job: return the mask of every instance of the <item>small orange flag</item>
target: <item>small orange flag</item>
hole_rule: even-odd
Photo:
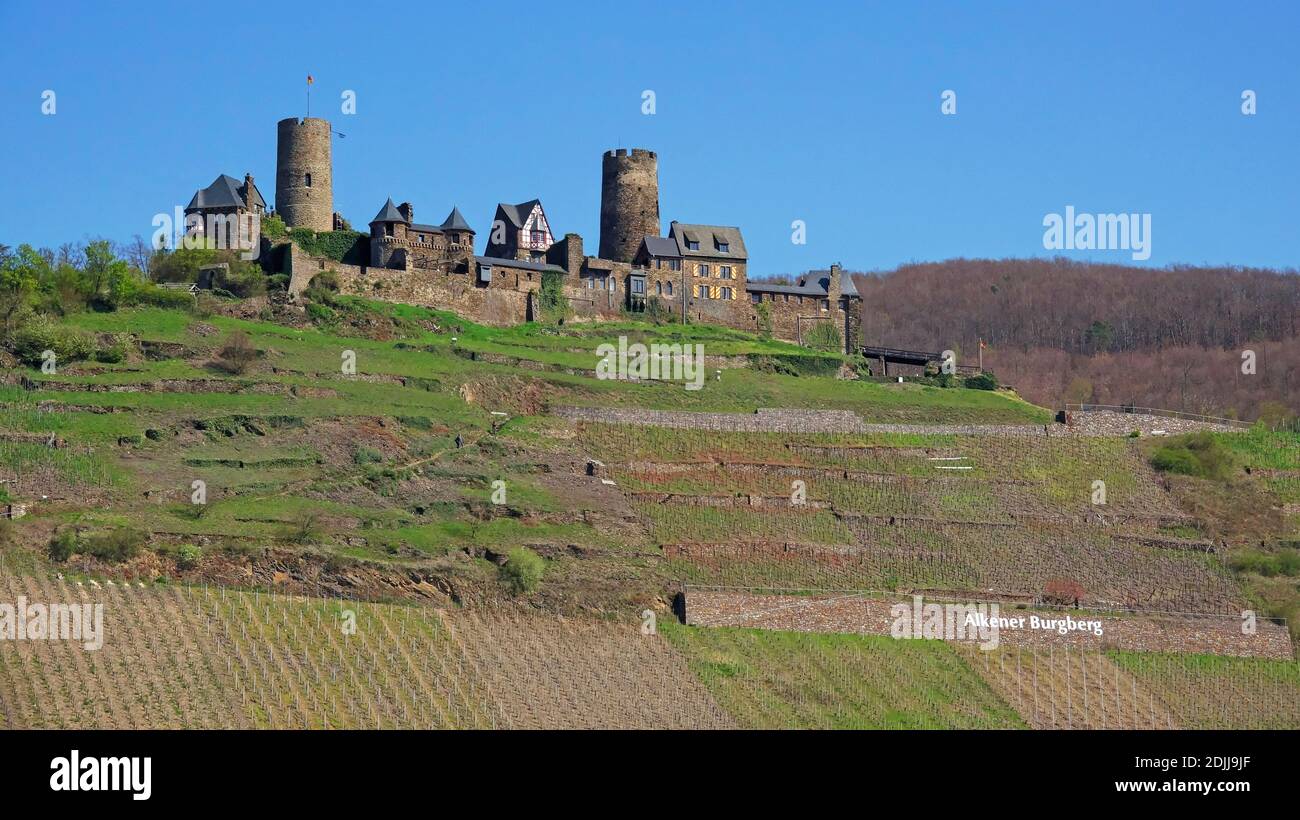
[[[307,84],[313,84],[314,82],[312,75],[308,74],[307,77]]]

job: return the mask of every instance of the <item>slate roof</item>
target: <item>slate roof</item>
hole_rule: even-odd
[[[516,228],[522,228],[528,216],[536,206],[541,204],[539,198],[515,205],[504,203],[498,203],[497,209],[499,213],[505,216],[508,222]]]
[[[823,294],[828,290],[830,270],[823,269],[821,270],[811,270],[796,279],[797,286],[818,286]],[[841,295],[848,296],[859,296],[851,276],[841,271],[840,278]]]
[[[670,224],[669,237],[675,241],[678,247],[678,255],[685,257],[743,260],[747,259],[747,251],[739,228],[730,226],[718,226],[681,223],[675,221]],[[687,241],[695,241],[699,243],[699,250],[688,250]],[[728,249],[725,253],[718,250],[718,243],[728,244]]]
[[[444,230],[472,231],[472,230],[457,207],[454,206],[452,210],[440,228]]]
[[[251,208],[247,201],[247,193],[245,184],[228,175],[221,174],[207,187],[196,192],[186,209],[187,213],[195,210],[212,208],[231,207]],[[253,198],[252,205],[260,205],[265,211],[266,203],[254,183],[252,191]]]
[[[830,270],[812,270],[798,277],[795,285],[783,285],[767,284],[750,280],[746,282],[746,291],[753,292],[773,293],[817,297],[824,297],[828,294]],[[852,281],[852,277],[841,272],[840,280],[841,288],[841,296],[858,297],[859,295]]]
[[[397,222],[406,223],[407,220],[397,208],[390,196],[380,211],[371,221],[371,223],[378,223]]]
[[[654,236],[645,236],[643,240],[643,244],[650,257],[667,257],[678,258],[681,256],[676,241],[670,238]]]
[[[564,268],[550,264],[505,258],[482,256],[475,256],[475,260],[482,265],[505,267],[538,271],[551,271],[566,272]]]

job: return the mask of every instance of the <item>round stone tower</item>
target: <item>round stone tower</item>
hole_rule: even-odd
[[[287,118],[278,122],[275,209],[287,226],[310,228],[317,231],[330,231],[333,227],[331,141],[331,125],[327,120],[316,118]]]
[[[631,262],[643,238],[648,235],[658,236],[660,230],[657,167],[656,153],[642,148],[609,150],[603,155],[599,253],[600,258],[624,262]]]

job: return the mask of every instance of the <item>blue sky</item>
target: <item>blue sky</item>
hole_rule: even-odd
[[[18,3],[0,5],[1,243],[51,245],[100,236],[123,240],[152,233],[152,216],[183,204],[218,174],[253,172],[268,200],[274,197],[276,120],[305,113],[305,74],[314,74],[312,109],[347,136],[334,142],[335,208],[360,227],[391,197],[414,202],[418,221],[440,221],[456,203],[483,239],[496,202],[541,198],[556,232],[577,231],[593,254],[598,241],[600,156],[609,147],[645,146],[659,152],[662,220],[740,225],[751,255],[751,275],[796,272],[838,261],[857,271],[960,256],[1043,256],[1043,216],[1064,211],[1151,213],[1152,265],[1205,263],[1295,267],[1300,259],[1300,50],[1293,44],[1300,16],[1295,3],[1134,2],[826,3],[514,3],[290,4]],[[1129,262],[1128,252],[1066,251],[1065,256]],[[957,115],[941,114],[941,92],[956,91]],[[356,91],[357,114],[340,114],[342,91]],[[1245,88],[1257,92],[1257,115],[1240,113]],[[41,114],[41,94],[56,91],[57,114]],[[807,243],[791,243],[791,222],[806,222]],[[656,114],[641,114],[646,89],[656,93]]]

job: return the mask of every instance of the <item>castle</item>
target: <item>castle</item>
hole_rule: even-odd
[[[537,319],[543,277],[558,278],[575,320],[602,320],[655,310],[694,321],[716,323],[800,343],[817,323],[833,322],[847,351],[855,348],[859,335],[860,298],[850,278],[844,277],[838,265],[804,274],[792,285],[773,285],[747,281],[747,250],[739,227],[673,221],[661,237],[657,154],[635,147],[608,151],[603,155],[598,256],[586,256],[582,236],[571,232],[557,240],[540,200],[497,204],[482,256],[473,252],[477,235],[456,206],[440,224],[416,223],[412,203],[387,200],[369,223],[368,244],[342,261],[311,256],[291,241],[262,242],[262,264],[269,272],[289,274],[289,293],[297,297],[321,271],[333,271],[343,292],[455,311],[484,324],[507,325]],[[320,118],[288,118],[278,122],[275,210],[287,226],[323,232],[343,229],[347,223],[333,210],[331,124]],[[185,213],[203,216],[216,210],[261,213],[265,206],[249,174],[243,186],[225,175],[198,193]]]

